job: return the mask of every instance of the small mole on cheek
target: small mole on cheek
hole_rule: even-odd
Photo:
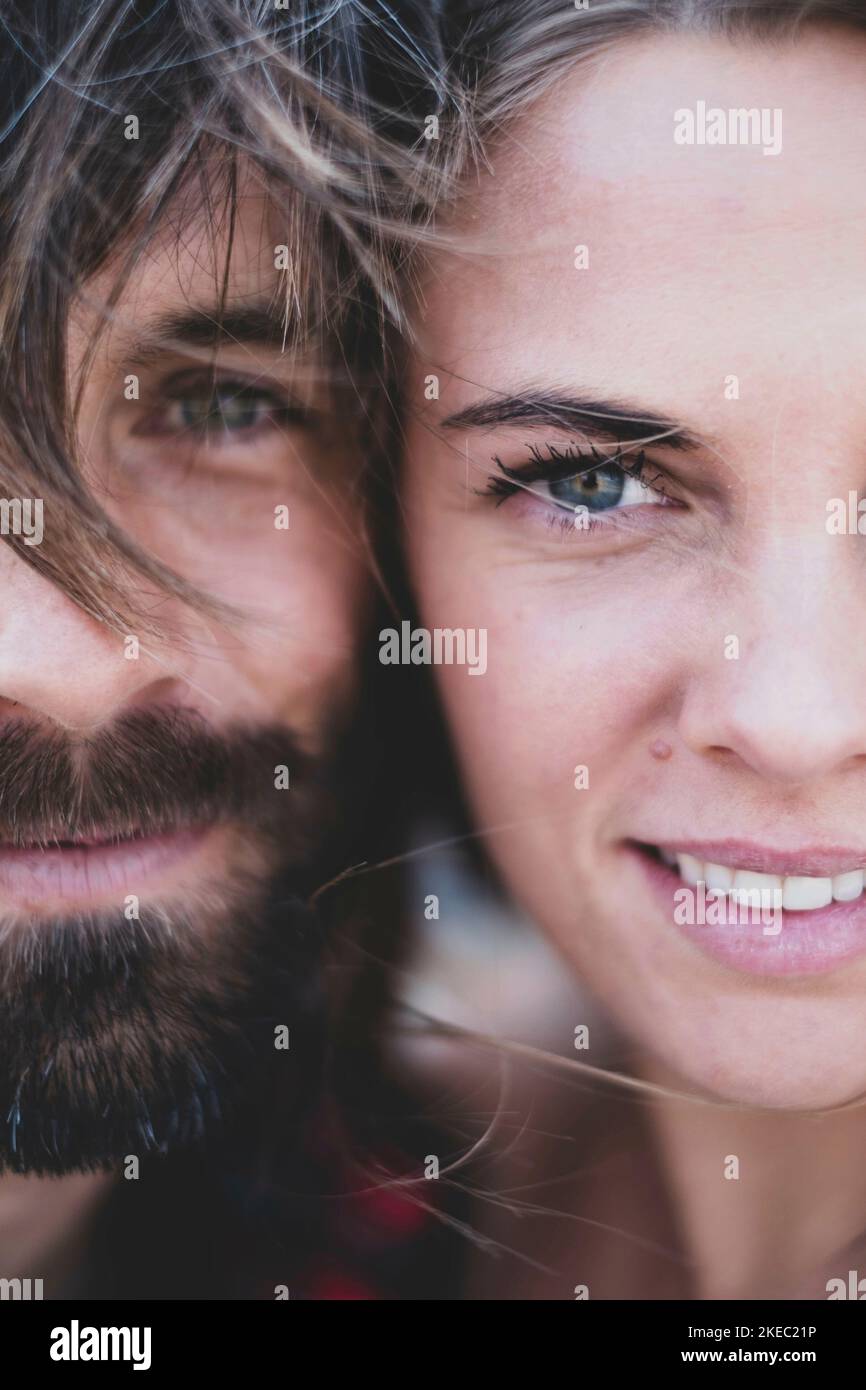
[[[650,746],[650,752],[653,757],[659,760],[668,760],[672,755],[672,749],[671,745],[661,739],[656,739]]]

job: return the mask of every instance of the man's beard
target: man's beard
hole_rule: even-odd
[[[49,920],[17,907],[0,907],[0,1169],[57,1175],[92,1168],[118,1168],[121,1160],[159,1153],[204,1139],[281,1074],[285,1100],[309,1082],[314,1063],[307,1040],[319,934],[296,894],[307,886],[333,805],[321,777],[284,727],[217,731],[189,712],[135,712],[84,742],[19,723],[0,728],[0,842],[37,853],[64,843],[162,834],[215,825],[225,827],[227,852],[217,878],[151,903],[142,894],[136,918],[125,905],[72,911]],[[290,789],[277,789],[277,768],[289,768]]]

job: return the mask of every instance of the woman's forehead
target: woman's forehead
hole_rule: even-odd
[[[667,204],[676,215],[682,199],[705,206],[708,217],[751,210],[755,220],[773,215],[826,212],[827,202],[844,202],[850,215],[866,214],[866,141],[852,138],[852,129],[866,125],[866,83],[863,79],[866,35],[813,28],[804,30],[796,41],[770,45],[754,40],[731,41],[721,36],[655,34],[623,41],[610,52],[587,63],[572,62],[540,98],[505,122],[488,143],[489,164],[475,186],[467,188],[459,225],[480,244],[519,218],[522,230],[534,225],[537,240],[559,231],[577,234],[588,200],[597,212],[608,206],[618,213],[632,202],[644,208],[644,218],[660,221]]]
[[[755,43],[659,36],[624,44],[600,64],[570,72],[492,144],[490,167],[471,194],[446,275],[434,266],[419,340],[431,358],[470,383],[449,385],[449,399],[463,407],[473,384],[507,391],[516,380],[541,386],[579,383],[617,396],[641,389],[648,400],[670,409],[671,384],[698,409],[726,372],[759,373],[765,389],[813,369],[813,334],[821,335],[836,374],[861,361],[866,330],[866,268],[862,232],[866,217],[866,141],[851,139],[851,129],[866,129],[866,96],[862,60],[866,38],[815,32],[779,49]],[[705,135],[714,111],[725,112],[727,134],[755,133],[756,144],[680,143],[675,132],[687,126],[681,112],[690,111]],[[760,117],[752,127],[726,115],[753,107]],[[761,135],[782,136],[778,151],[765,153]]]

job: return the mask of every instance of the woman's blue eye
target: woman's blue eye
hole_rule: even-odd
[[[530,451],[530,463],[521,467],[509,467],[495,457],[499,472],[489,478],[486,493],[497,498],[497,507],[520,491],[531,493],[552,507],[566,512],[588,514],[662,503],[670,500],[658,470],[650,482],[644,478],[645,458],[641,450],[627,468],[615,458],[602,459],[595,448],[584,451],[562,451],[551,445],[544,451],[534,446]]]
[[[589,511],[602,511],[618,505],[622,500],[629,478],[618,465],[609,464],[574,477],[548,482],[544,485],[548,490],[550,498],[565,507],[572,508],[583,506]]]

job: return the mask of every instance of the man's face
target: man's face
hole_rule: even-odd
[[[0,654],[0,986],[4,1002],[0,1113],[11,1118],[0,1139],[0,1157],[20,1168],[58,1171],[200,1134],[221,1072],[251,1052],[245,1014],[259,1018],[258,1045],[274,1054],[274,1025],[260,996],[285,961],[272,913],[275,880],[290,892],[318,849],[330,815],[328,763],[352,699],[356,642],[366,600],[364,556],[357,519],[359,456],[337,414],[323,370],[287,351],[270,330],[292,290],[274,257],[282,236],[265,197],[249,187],[234,227],[167,227],[135,269],[84,377],[78,428],[86,477],[104,509],[153,557],[243,615],[237,622],[206,617],[142,579],[131,580],[131,597],[171,635],[156,640],[145,630],[119,634],[90,618],[7,547],[0,552],[4,598]],[[76,385],[117,268],[111,265],[85,288],[69,328],[69,379]],[[50,545],[52,518],[46,507],[44,545]],[[219,342],[212,331],[218,317],[228,330]]]

